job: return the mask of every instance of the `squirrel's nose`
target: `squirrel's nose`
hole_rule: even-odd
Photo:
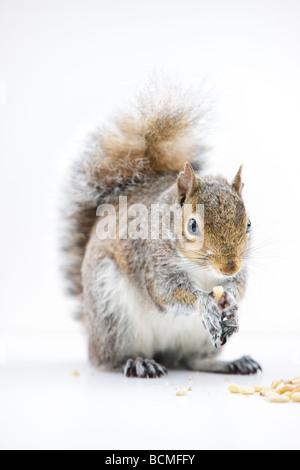
[[[231,261],[221,267],[220,266],[220,271],[223,275],[230,276],[231,276],[239,272],[240,268],[239,264],[233,261]]]

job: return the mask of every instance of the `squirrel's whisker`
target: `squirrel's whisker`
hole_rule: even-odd
[[[202,106],[195,105],[195,97],[172,84],[168,86],[160,81],[151,83],[133,110],[122,114],[110,125],[96,128],[75,162],[69,183],[65,222],[64,248],[67,258],[66,275],[71,284],[70,291],[78,297],[89,336],[89,356],[96,365],[104,365],[113,369],[122,368],[127,377],[159,377],[166,374],[166,369],[153,359],[158,353],[173,366],[218,373],[248,374],[257,372],[261,367],[248,356],[230,363],[212,360],[218,348],[224,345],[232,334],[238,331],[238,303],[243,297],[247,272],[242,264],[251,265],[253,255],[263,253],[263,244],[249,248],[251,223],[242,198],[242,166],[231,181],[221,176],[210,176],[201,173],[206,148],[202,141],[201,126],[205,114]],[[138,234],[146,233],[149,210],[153,205],[160,216],[155,228],[163,235],[160,239],[138,238]],[[125,198],[128,209],[128,239],[116,238],[116,213],[126,215],[121,206]],[[119,220],[119,233],[125,236],[126,222]],[[219,303],[215,294],[216,287],[223,289]],[[173,216],[163,209],[176,208]],[[198,207],[204,208],[204,233],[202,212]]]

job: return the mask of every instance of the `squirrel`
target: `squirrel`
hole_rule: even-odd
[[[201,109],[188,99],[186,94],[173,89],[163,96],[155,90],[148,90],[131,113],[121,113],[110,126],[98,128],[89,136],[83,150],[74,165],[69,185],[65,217],[64,250],[67,256],[66,271],[71,293],[80,297],[81,313],[85,321],[89,339],[89,356],[92,363],[117,371],[122,371],[128,377],[159,377],[165,375],[168,367],[226,374],[254,374],[261,370],[260,365],[248,355],[228,363],[216,358],[221,348],[238,329],[238,304],[244,296],[248,270],[245,264],[251,241],[251,223],[242,198],[242,166],[230,183],[223,176],[207,176],[202,173],[205,150],[199,130],[202,114]],[[182,217],[181,222],[162,230],[165,237],[126,237],[128,221],[120,207],[120,198],[125,198],[129,208],[137,204],[155,212],[160,205],[174,207]],[[97,209],[109,206],[119,218],[118,236],[102,237],[98,234],[99,217]],[[223,295],[218,302],[213,290],[215,286],[223,286]],[[149,223],[145,217],[139,221],[139,228]],[[187,216],[182,215],[187,207],[191,208]],[[197,212],[197,206],[203,207],[202,215]],[[164,223],[159,220],[159,229]]]

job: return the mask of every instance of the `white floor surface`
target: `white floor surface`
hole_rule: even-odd
[[[227,390],[228,380],[242,384],[254,383],[268,385],[276,378],[289,378],[300,375],[300,340],[292,335],[281,337],[266,337],[236,336],[224,351],[223,358],[236,358],[248,352],[264,366],[264,373],[254,377],[232,377],[184,371],[169,371],[167,378],[155,379],[127,379],[120,374],[105,372],[93,369],[87,360],[85,336],[78,330],[69,334],[33,332],[29,334],[8,335],[1,339],[2,351],[0,370],[0,414],[1,418],[0,449],[106,449],[110,450],[139,449],[161,450],[166,449],[300,449],[300,404],[271,404],[259,396],[232,396]],[[176,397],[175,388],[192,386],[192,391],[183,397]],[[77,377],[70,374],[75,369],[81,374]]]

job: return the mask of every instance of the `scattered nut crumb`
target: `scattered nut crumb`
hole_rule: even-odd
[[[276,392],[280,394],[284,394],[286,392],[290,392],[294,390],[294,386],[289,384],[280,383],[275,390],[276,390]]]
[[[250,385],[254,388],[255,392],[255,393],[259,393],[263,391],[262,390],[265,388],[263,386],[259,385]]]
[[[267,400],[272,403],[287,403],[291,400],[290,399],[289,397],[285,395],[281,395],[275,392],[269,392],[266,396]]]
[[[277,380],[273,381],[273,382],[271,386],[272,389],[276,389],[281,382],[280,380]]]
[[[188,388],[186,387],[181,387],[183,388],[178,388],[176,391],[176,396],[185,396],[188,392]]]
[[[295,377],[291,379],[292,383],[295,384],[299,384],[300,386],[300,377]]]
[[[300,377],[295,377],[290,380],[274,380],[270,387],[264,387],[260,385],[256,385],[240,386],[237,384],[229,384],[228,388],[229,392],[234,394],[251,395],[258,393],[261,397],[265,397],[269,402],[274,403],[286,403],[291,402],[300,403]]]
[[[241,387],[239,385],[231,383],[228,387],[229,392],[233,394],[240,394],[241,392]]]
[[[77,370],[73,370],[71,373],[72,377],[73,376],[79,377],[80,375],[78,371]]]
[[[255,390],[254,387],[249,386],[245,386],[240,388],[240,393],[243,395],[253,395],[255,394]]]
[[[270,387],[266,387],[260,392],[260,396],[265,397],[268,392],[274,390]]]
[[[294,402],[300,403],[300,392],[296,392],[296,393],[291,394],[291,400]]]
[[[192,388],[190,387],[189,386],[188,391],[192,391]]]
[[[193,381],[193,377],[191,376],[189,376],[189,381]]]

